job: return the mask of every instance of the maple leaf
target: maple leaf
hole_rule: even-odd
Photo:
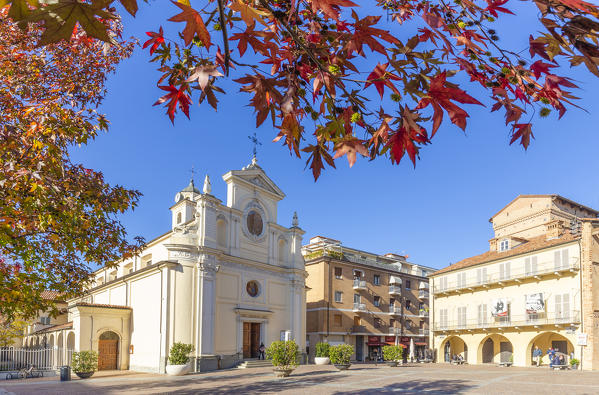
[[[378,63],[377,65],[367,78],[367,82],[364,86],[364,89],[373,84],[376,88],[382,98],[384,94],[384,86],[389,87],[395,93],[399,94],[399,91],[391,81],[392,80],[401,80],[398,76],[388,72],[386,70],[389,64],[389,63],[382,64]]]
[[[398,39],[385,30],[372,27],[372,26],[377,24],[381,17],[370,16],[360,19],[355,11],[352,9],[352,16],[355,20],[354,27],[354,32],[350,39],[346,44],[346,48],[350,56],[354,51],[363,56],[364,56],[363,47],[364,43],[372,50],[380,53],[386,55],[386,48],[374,38],[377,37],[392,44],[397,44],[401,42]]]
[[[169,93],[161,97],[153,104],[154,106],[162,104],[168,101],[169,102],[165,105],[167,108],[167,113],[172,123],[174,124],[174,116],[176,112],[178,106],[181,111],[189,118],[189,105],[191,104],[191,100],[186,92],[187,90],[187,85],[183,84],[179,89],[173,85],[165,86],[159,86],[159,88]]]
[[[491,1],[487,0],[487,1],[489,5],[485,10],[485,11],[489,11],[490,14],[497,18],[499,16],[498,15],[497,11],[514,15],[515,14],[508,9],[502,7],[500,7],[509,1],[510,0],[501,0]]]
[[[469,117],[468,113],[455,104],[451,102],[452,100],[460,103],[484,105],[453,84],[449,84],[446,80],[446,72],[444,71],[431,80],[427,96],[420,100],[415,109],[424,108],[430,104],[432,105],[434,111],[433,116],[433,128],[431,138],[435,134],[442,122],[443,117],[443,113],[442,109],[445,109],[450,117],[450,121],[465,131],[466,118]]]
[[[423,128],[415,129],[408,129],[404,126],[403,126],[390,136],[387,143],[386,148],[390,150],[390,155],[392,163],[399,164],[406,152],[407,152],[414,166],[419,152],[420,147],[416,144],[426,144],[430,141],[426,132]]]
[[[220,77],[225,76],[218,71],[216,65],[200,65],[195,68],[190,76],[185,82],[192,82],[197,80],[198,84],[203,92],[209,81],[211,76],[214,77]]]
[[[516,141],[516,140],[520,139],[520,143],[526,150],[529,145],[531,137],[534,138],[532,131],[532,124],[528,123],[523,124],[513,124],[512,137],[510,141],[510,145]]]
[[[350,168],[355,164],[357,157],[357,152],[366,157],[369,155],[367,148],[363,145],[364,141],[356,138],[352,136],[348,136],[335,144],[334,149],[336,153],[333,159],[336,159],[342,156],[346,155]]]
[[[281,131],[273,141],[276,142],[280,140],[284,137],[283,145],[287,145],[290,151],[295,153],[298,158],[300,157],[299,146],[301,136],[303,128],[301,127],[296,118],[296,117],[291,114],[286,114],[283,119],[281,126],[279,127]]]
[[[126,10],[133,16],[135,16],[137,11],[138,11],[138,7],[137,0],[119,0],[119,1]]]
[[[272,17],[272,14],[270,12],[256,9],[245,3],[241,0],[235,0],[228,6],[232,10],[240,13],[241,17],[248,27],[253,26],[256,20],[265,26],[269,25],[264,21],[263,17]]]
[[[115,40],[109,35],[107,25],[98,19],[96,15],[104,20],[115,19],[115,15],[102,9],[104,4],[89,4],[73,0],[47,0],[43,6],[34,10],[26,17],[21,20],[28,22],[44,21],[44,31],[38,44],[40,46],[58,42],[62,40],[69,41],[78,23],[88,36],[107,42],[115,44]]]
[[[281,103],[283,96],[276,88],[277,86],[281,87],[284,83],[274,78],[267,78],[261,75],[247,75],[234,81],[245,85],[240,88],[240,91],[246,92],[254,94],[249,104],[253,106],[257,114],[256,117],[256,127],[260,126],[264,121],[270,112],[273,111],[273,123],[274,121],[274,110],[277,104]]]
[[[163,29],[161,26],[158,33],[154,32],[146,32],[146,36],[147,34],[151,38],[144,43],[142,48],[144,49],[149,46],[151,45],[150,50],[150,55],[152,55],[157,48],[165,42],[163,35]]]
[[[326,16],[338,21],[339,19],[340,7],[353,7],[358,5],[349,0],[310,0],[312,11],[316,14],[320,9]]]
[[[324,168],[323,158],[331,167],[336,168],[335,165],[334,160],[326,148],[320,143],[316,145],[310,145],[302,149],[302,151],[310,154],[306,162],[306,166],[310,165],[315,181],[319,178],[321,172]]]
[[[186,22],[186,25],[183,31],[183,36],[185,45],[189,45],[197,33],[197,35],[208,50],[212,44],[210,35],[199,12],[185,4],[172,0],[173,4],[180,8],[183,11],[167,20],[169,21],[178,22]]]
[[[534,75],[536,79],[539,79],[542,73],[549,74],[549,69],[557,67],[557,66],[551,64],[545,63],[540,60],[539,60],[531,64],[530,68]]]

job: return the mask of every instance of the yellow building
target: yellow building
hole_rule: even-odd
[[[339,240],[318,236],[310,239],[310,243],[302,248],[308,275],[306,282],[308,289],[306,296],[307,308],[306,329],[310,358],[314,357],[315,345],[319,342],[327,342],[332,345],[343,343],[351,344],[355,351],[352,359],[362,361],[374,359],[375,354],[380,357],[382,346],[388,344],[401,344],[406,351],[405,356],[412,354],[415,358],[423,358],[428,345],[429,284],[427,276],[435,269],[408,262],[404,256],[393,254],[379,255],[343,246]]]
[[[557,195],[520,195],[490,219],[496,236],[490,240],[489,251],[460,261],[436,272],[431,275],[431,346],[435,351],[437,362],[447,362],[456,355],[460,355],[470,364],[493,363],[512,363],[516,366],[532,366],[532,350],[537,346],[543,351],[542,364],[549,364],[547,350],[551,347],[580,360],[582,369],[599,369],[599,347],[595,346],[599,340],[599,277],[597,273],[599,262],[599,212]]]

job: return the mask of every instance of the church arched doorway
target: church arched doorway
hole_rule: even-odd
[[[116,370],[118,365],[118,356],[119,336],[114,332],[110,331],[106,331],[101,334],[99,338],[98,345],[98,370]]]

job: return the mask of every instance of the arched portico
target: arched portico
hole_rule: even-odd
[[[73,331],[69,331],[71,332],[68,332],[67,337],[66,348],[71,351],[75,351],[75,334]]]
[[[547,355],[548,348],[552,348],[569,356],[575,349],[571,341],[563,335],[553,332],[542,332],[535,337],[530,341],[526,350],[526,366],[530,366],[533,364],[532,353],[535,346],[538,346],[541,350],[543,354],[542,355],[541,364],[549,365],[549,359]]]
[[[441,353],[439,360],[441,362],[450,362],[450,361],[454,355],[461,355],[466,362],[468,359],[468,347],[466,343],[463,339],[458,336],[450,336],[442,342],[440,347]]]
[[[513,346],[511,341],[505,336],[498,334],[490,334],[482,339],[478,346],[477,355],[477,363],[492,363],[513,362]]]

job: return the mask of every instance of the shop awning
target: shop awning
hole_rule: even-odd
[[[418,346],[425,346],[428,344],[424,342],[415,342],[414,344]]]

